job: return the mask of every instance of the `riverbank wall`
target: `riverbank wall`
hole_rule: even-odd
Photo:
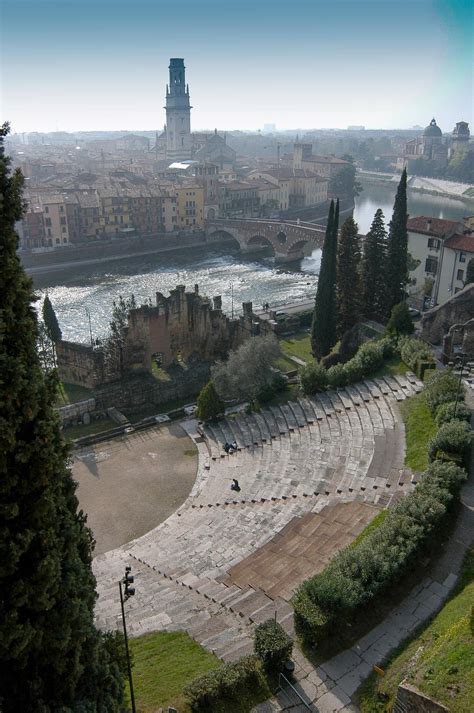
[[[439,179],[415,176],[408,176],[407,189],[416,193],[457,200],[466,203],[474,212],[474,186],[469,184],[459,183]],[[373,184],[386,186],[392,184],[397,187],[400,180],[400,174],[374,173],[361,171],[357,173],[357,178],[364,182]]]

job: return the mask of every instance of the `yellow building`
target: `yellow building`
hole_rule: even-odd
[[[180,229],[184,229],[192,227],[203,227],[204,203],[204,188],[193,183],[174,188],[177,200],[177,224]]]
[[[63,196],[51,194],[49,195],[41,195],[40,199],[44,217],[45,241],[46,246],[55,248],[65,246],[69,244],[69,234],[65,200]]]

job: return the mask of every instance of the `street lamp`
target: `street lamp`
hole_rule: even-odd
[[[119,585],[121,608],[123,627],[125,642],[127,664],[131,698],[132,712],[136,713],[132,674],[129,650],[125,616],[124,603],[130,597],[135,595],[135,588],[129,585],[134,583],[134,578],[131,574],[131,567],[126,565],[124,577],[119,581]]]

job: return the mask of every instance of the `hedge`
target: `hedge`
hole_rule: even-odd
[[[293,646],[293,641],[280,624],[273,619],[269,619],[256,627],[254,645],[255,653],[259,657],[268,673],[278,674],[283,670],[285,662],[291,657]]]
[[[300,380],[301,386],[305,394],[313,394],[326,389],[327,385],[327,371],[321,363],[317,362],[309,362],[300,372]]]
[[[471,416],[471,410],[461,401],[456,402],[454,401],[442,404],[438,407],[435,420],[438,427],[453,420],[457,420],[470,422]]]
[[[322,363],[310,363],[300,371],[300,384],[305,394],[312,394],[326,389],[328,385],[332,387],[344,386],[358,381],[371,375],[383,366],[385,360],[392,356],[394,352],[394,344],[390,338],[386,338],[367,342],[360,347],[355,356],[344,364],[336,364],[326,370]]]
[[[188,700],[192,710],[204,713],[214,710],[218,706],[223,706],[229,702],[238,702],[250,690],[257,690],[266,685],[262,664],[257,656],[253,655],[241,658],[235,662],[227,663],[198,677],[185,687],[183,692]]]
[[[427,376],[425,383],[425,393],[427,404],[434,416],[437,410],[440,405],[456,400],[456,397],[459,392],[459,401],[463,401],[465,392],[462,383],[460,386],[459,377],[455,375],[451,369],[436,370]]]
[[[416,371],[417,363],[422,360],[432,360],[432,353],[430,349],[426,344],[426,343],[418,339],[417,339],[404,336],[399,338],[398,345],[402,361],[414,371]]]
[[[457,419],[443,424],[435,435],[431,440],[428,447],[429,460],[435,460],[440,452],[454,459],[458,458],[467,464],[467,456],[469,455],[472,439],[471,429],[469,424],[463,421]]]
[[[352,626],[366,609],[415,565],[426,551],[435,533],[439,531],[452,502],[466,476],[465,471],[454,464],[435,461],[430,464],[427,472],[417,487],[392,509],[377,529],[356,546],[342,549],[321,573],[305,581],[299,588],[293,600],[296,627],[308,644],[315,645],[332,636],[338,631]]]

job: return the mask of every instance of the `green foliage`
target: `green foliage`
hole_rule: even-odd
[[[328,382],[327,371],[321,363],[317,362],[313,362],[308,364],[300,370],[299,376],[301,387],[304,393],[310,395],[325,390]]]
[[[409,337],[410,336],[400,336],[398,343],[398,347],[400,351],[401,357],[405,364],[415,371],[417,364],[420,360],[431,360],[433,357],[430,349],[426,343],[421,340]]]
[[[394,305],[391,311],[391,315],[386,328],[387,334],[398,335],[409,335],[413,333],[415,328],[409,312],[409,308],[406,302],[401,302],[401,303]]]
[[[361,288],[359,275],[361,254],[357,223],[350,217],[343,223],[338,244],[336,289],[338,318],[338,335],[342,336],[359,321],[361,313]]]
[[[453,159],[450,162],[447,168],[447,176],[453,180],[463,182],[463,183],[474,184],[474,152],[472,149],[462,153],[455,154]]]
[[[471,411],[464,402],[460,401],[457,403],[455,401],[442,404],[438,407],[435,420],[438,427],[439,427],[445,423],[455,420],[465,421],[469,423],[471,418]]]
[[[311,332],[312,355],[318,359],[328,354],[336,341],[336,326],[337,322],[336,315],[336,277],[337,249],[339,214],[339,200],[336,205],[331,201],[322,254]]]
[[[425,553],[435,534],[442,526],[445,516],[467,473],[453,463],[436,463],[432,463],[420,484],[391,510],[377,528],[354,547],[349,546],[338,553],[323,572],[305,581],[298,590],[293,600],[296,625],[308,644],[314,645],[331,636],[352,626],[360,616],[360,612],[386,591],[412,568]]]
[[[293,646],[293,641],[280,624],[273,619],[270,619],[256,626],[255,633],[254,649],[256,654],[262,662],[267,672],[274,674],[278,674],[283,670],[285,662],[291,658]]]
[[[42,311],[43,319],[48,335],[53,342],[55,343],[61,340],[62,334],[55,312],[47,293],[44,299]]]
[[[385,675],[381,677],[373,673],[359,690],[355,701],[361,713],[392,713],[399,684],[405,679],[433,699],[445,705],[451,713],[464,713],[473,709],[474,693],[474,648],[472,638],[473,634],[472,621],[474,594],[474,548],[467,553],[454,593],[438,614],[420,631],[414,630],[411,640],[405,641],[384,666]]]
[[[267,403],[271,401],[275,396],[278,393],[286,390],[288,383],[286,379],[280,374],[276,374],[272,382],[263,386],[260,390],[257,395],[257,401],[261,404]]]
[[[439,453],[445,454],[450,457],[459,457],[466,461],[469,453],[472,441],[472,435],[470,425],[465,421],[461,421],[456,419],[443,424],[430,442],[428,451],[430,460],[437,458]]]
[[[281,356],[281,348],[276,338],[272,335],[264,337],[254,337],[246,341],[236,350],[230,352],[227,362],[218,362],[211,368],[211,374],[217,393],[224,399],[234,398],[255,400],[263,387],[272,383],[275,377],[274,364]]]
[[[58,389],[56,378],[43,375],[37,351],[38,330],[32,282],[25,274],[16,252],[18,240],[13,224],[22,218],[23,206],[22,194],[23,178],[20,171],[10,172],[10,160],[5,156],[3,140],[10,128],[4,124],[0,131],[0,249],[2,257],[0,276],[0,500],[0,583],[2,594],[0,601],[0,706],[3,713],[23,711],[119,711],[123,698],[122,661],[115,658],[113,642],[97,632],[94,626],[95,581],[91,569],[93,539],[82,512],[77,511],[76,485],[68,468],[69,452],[61,436],[58,418],[53,407]]]
[[[344,387],[348,383],[347,378],[347,371],[344,364],[336,364],[329,368],[327,372],[327,376],[328,382],[329,387],[334,388]]]
[[[214,384],[211,379],[203,388],[199,394],[197,401],[197,414],[199,419],[203,420],[214,419],[224,413],[225,407],[224,403],[219,397],[215,388]]]
[[[464,388],[460,381],[459,377],[455,375],[451,369],[444,369],[442,370],[434,370],[426,377],[425,386],[425,395],[427,403],[433,415],[435,415],[439,406],[442,404],[456,400],[457,394],[459,402],[464,399]]]
[[[205,713],[216,710],[228,704],[238,702],[246,691],[265,687],[264,675],[261,663],[257,656],[248,656],[240,659],[235,662],[227,663],[198,677],[185,687],[184,693],[193,711]]]
[[[371,227],[366,236],[363,247],[363,255],[361,263],[361,311],[363,315],[371,319],[379,320],[383,318],[385,306],[385,300],[386,280],[385,276],[387,253],[387,233],[385,227],[383,210],[377,209]]]
[[[387,254],[385,315],[389,316],[394,306],[403,301],[405,294],[405,289],[408,279],[408,267],[407,262],[408,258],[407,205],[407,174],[405,168],[402,173],[395,200],[392,218],[389,227]]]

